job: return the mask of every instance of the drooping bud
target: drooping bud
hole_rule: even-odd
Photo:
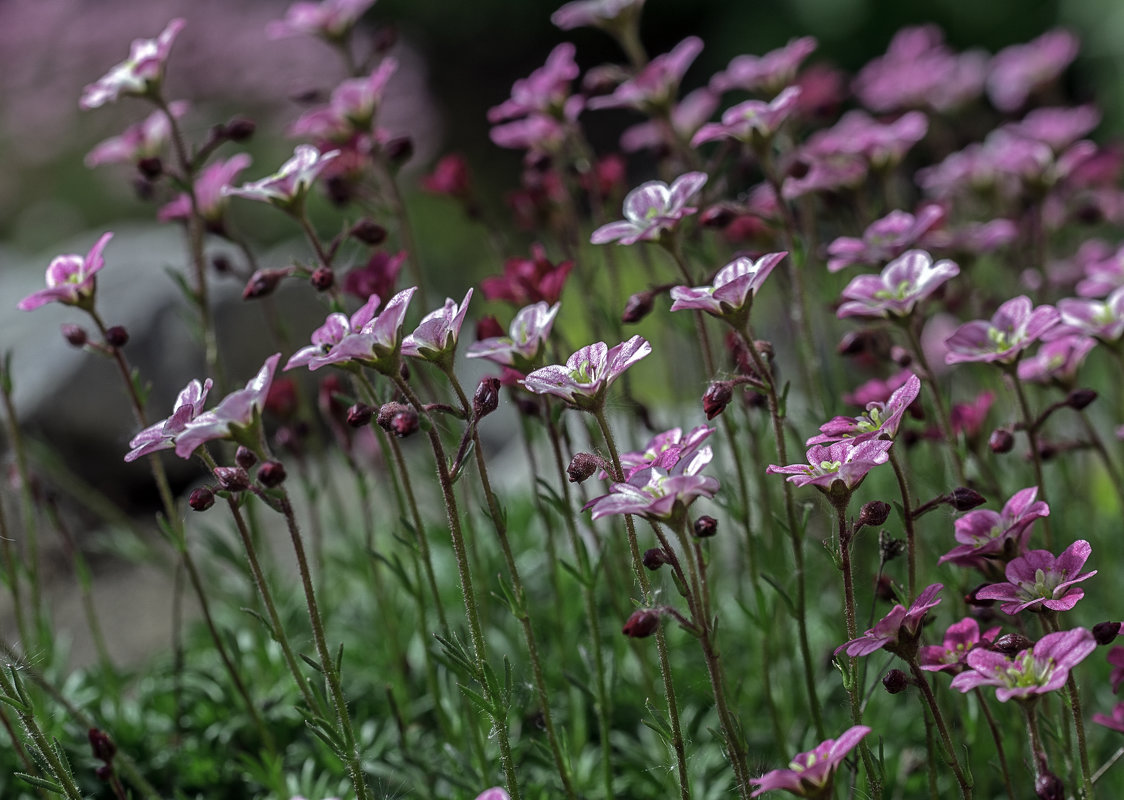
[[[1072,391],[1067,395],[1066,402],[1068,406],[1076,410],[1082,410],[1088,406],[1097,399],[1098,395],[1096,391],[1091,389],[1086,388],[1084,389],[1076,389]]]
[[[1013,449],[1015,442],[1013,433],[1007,428],[997,428],[989,437],[988,445],[992,452],[999,454],[1008,453]]]
[[[495,411],[498,406],[499,400],[500,380],[492,376],[485,376],[478,384],[473,397],[473,413],[476,421]]]
[[[1013,656],[1034,646],[1034,642],[1028,638],[1018,633],[1008,633],[996,638],[992,644],[993,649],[1008,656]]]
[[[379,224],[369,217],[364,217],[359,220],[353,225],[349,231],[350,236],[367,245],[374,246],[380,244],[387,239],[388,233],[386,228]]]
[[[1122,623],[1108,621],[1095,624],[1092,629],[1093,636],[1098,645],[1104,646],[1113,642],[1119,634],[1121,629]]]
[[[326,291],[332,288],[335,282],[334,272],[330,267],[324,266],[320,266],[313,271],[310,277],[310,283],[316,290],[321,292]]]
[[[715,381],[708,386],[702,398],[704,412],[709,420],[722,413],[733,398],[733,390],[731,381]]]
[[[281,462],[274,460],[263,462],[257,473],[257,478],[260,483],[267,488],[273,488],[279,485],[285,481],[287,474],[284,466]]]
[[[61,326],[62,335],[72,347],[81,348],[88,342],[88,335],[84,328],[76,324],[68,323]]]
[[[229,274],[234,268],[229,256],[223,253],[217,253],[211,259],[211,264],[212,268],[217,274],[224,275]]]
[[[569,481],[575,483],[581,483],[593,475],[600,465],[598,458],[590,453],[580,452],[574,455],[566,470]]]
[[[858,527],[869,526],[874,527],[884,525],[889,516],[891,509],[890,504],[883,501],[872,501],[863,505],[857,520]]]
[[[214,493],[209,487],[200,487],[193,490],[190,494],[188,500],[189,506],[195,511],[200,512],[205,511],[212,507],[214,503]]]
[[[701,538],[707,538],[712,537],[717,534],[718,528],[718,521],[713,517],[706,515],[702,515],[695,520],[693,527],[694,536]]]
[[[986,503],[986,498],[978,492],[972,489],[965,487],[958,487],[949,493],[947,502],[957,511],[968,511]]]
[[[403,403],[391,402],[383,405],[379,410],[376,421],[378,425],[386,431],[395,435],[401,439],[417,431],[419,427],[419,419],[416,411]]]
[[[356,403],[348,408],[346,420],[349,426],[355,428],[360,428],[369,424],[374,415],[376,410],[374,407],[361,403]]]
[[[623,324],[633,324],[638,322],[648,315],[651,311],[653,307],[654,296],[650,289],[646,291],[638,292],[630,296],[626,302],[624,310],[622,311],[621,320]]]
[[[622,633],[631,638],[645,638],[651,636],[658,628],[661,615],[659,611],[652,609],[637,609],[628,619],[622,629]]]
[[[241,445],[236,449],[235,458],[236,464],[246,470],[250,469],[257,463],[258,459],[251,449]]]
[[[213,473],[221,488],[232,493],[236,493],[244,491],[250,487],[251,482],[246,470],[241,467],[215,467]]]
[[[103,731],[97,728],[91,727],[88,731],[88,738],[94,758],[109,764],[113,761],[116,753],[116,747],[110,736]]]
[[[106,343],[115,348],[123,347],[129,342],[129,334],[124,326],[117,325],[109,327],[106,331]]]
[[[670,563],[667,553],[663,548],[652,548],[645,551],[642,557],[642,562],[645,567],[651,571],[655,571],[665,564]]]
[[[897,694],[902,692],[908,687],[909,679],[905,673],[899,669],[892,669],[883,676],[882,682],[884,689],[890,694]]]
[[[251,276],[243,290],[242,296],[243,300],[256,299],[267,296],[273,293],[282,279],[291,275],[293,271],[292,267],[282,268],[259,269]]]
[[[247,118],[236,116],[227,122],[223,128],[223,135],[229,140],[235,142],[239,142],[247,140],[253,135],[256,129],[256,123]]]
[[[163,173],[163,165],[161,159],[155,156],[141,158],[137,163],[137,168],[141,175],[149,181],[153,181],[160,177]]]

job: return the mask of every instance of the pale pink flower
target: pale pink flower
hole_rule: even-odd
[[[631,108],[646,112],[669,107],[687,70],[703,49],[703,42],[699,37],[691,36],[678,43],[670,52],[655,57],[632,78],[621,83],[612,93],[591,99],[588,104],[589,109],[620,108]]]
[[[576,407],[586,409],[599,409],[603,404],[608,387],[628,368],[651,353],[651,345],[638,335],[611,348],[603,342],[597,342],[580,349],[570,356],[565,365],[550,365],[531,372],[520,382],[526,389],[537,394],[550,394],[560,397]]]
[[[189,458],[199,446],[209,441],[236,437],[252,428],[259,420],[281,353],[269,357],[255,376],[243,388],[228,395],[212,410],[200,414],[186,424],[182,431],[174,438],[175,454],[182,458]]]
[[[740,55],[733,58],[725,70],[714,75],[710,80],[709,85],[712,91],[720,93],[736,89],[752,92],[760,91],[769,94],[775,94],[794,80],[799,66],[817,47],[817,40],[810,36],[791,39],[784,47],[769,52],[761,56],[749,55]]]
[[[198,212],[207,223],[216,224],[220,222],[227,204],[227,190],[240,172],[250,165],[251,157],[244,153],[239,153],[224,161],[219,161],[207,166],[197,177],[194,187]],[[187,193],[182,193],[158,210],[158,219],[162,221],[183,220],[189,219],[192,213],[191,199]]]
[[[920,394],[921,381],[915,374],[909,373],[905,383],[896,389],[886,402],[873,401],[867,404],[865,413],[855,417],[837,417],[820,427],[820,434],[807,440],[806,446],[829,443],[848,439],[855,443],[868,439],[894,439],[900,426],[903,415]]]
[[[207,396],[214,382],[208,378],[202,384],[197,380],[193,380],[179,393],[171,416],[144,429],[130,440],[129,445],[131,449],[124,457],[125,462],[131,462],[145,455],[174,447],[174,440],[185,428],[187,424],[196,418],[201,412]]]
[[[739,257],[722,268],[716,275],[711,286],[694,287],[678,286],[671,289],[672,306],[670,310],[700,310],[717,317],[730,319],[736,323],[748,312],[756,293],[774,268],[787,256],[787,252],[765,254],[756,260],[746,257]]]
[[[1003,111],[1014,111],[1024,105],[1031,94],[1056,79],[1077,56],[1080,44],[1075,35],[1066,30],[1054,29],[1025,44],[1013,45],[1002,50],[992,58],[987,79],[988,95],[997,108]]]
[[[857,488],[872,468],[889,461],[889,450],[893,443],[889,440],[866,440],[859,442],[846,439],[826,445],[811,445],[806,455],[808,463],[782,466],[768,465],[767,474],[784,474],[789,476],[786,480],[798,486],[812,485],[826,492],[835,491],[837,482],[844,492],[850,492]]]
[[[561,29],[566,30],[582,27],[612,28],[637,17],[643,7],[645,0],[575,0],[558,8],[551,16],[551,22]]]
[[[431,312],[424,317],[413,332],[402,340],[401,353],[406,356],[432,361],[438,361],[451,355],[456,346],[466,313],[468,304],[473,294],[473,289],[469,288],[459,306],[452,298],[447,298],[443,307]]]
[[[91,308],[96,286],[96,273],[104,267],[103,250],[114,234],[108,231],[100,237],[85,257],[75,254],[60,255],[51,261],[46,271],[47,288],[38,291],[21,300],[17,306],[20,310],[33,310],[51,302],[58,302],[68,305],[74,305],[84,308]]]
[[[971,361],[996,362],[1000,364],[1010,364],[1017,360],[1024,350],[1040,338],[1043,333],[1055,325],[1061,317],[1056,309],[1047,305],[1035,307],[1027,296],[1020,296],[1004,302],[990,320],[976,320],[960,326],[946,341],[948,352],[945,359],[947,364]]]
[[[748,100],[731,107],[722,113],[721,122],[703,125],[691,139],[692,148],[710,141],[732,138],[747,143],[770,140],[796,110],[801,90],[796,86],[789,86],[770,101]]]
[[[225,186],[220,193],[225,196],[237,196],[269,203],[286,210],[294,209],[304,198],[316,178],[329,162],[341,153],[337,150],[324,153],[310,145],[298,145],[295,149],[293,157],[284,163],[278,172],[265,178],[237,187]]]
[[[364,13],[374,4],[376,0],[324,0],[320,3],[308,2],[297,2],[289,7],[283,19],[269,23],[266,29],[267,35],[273,40],[295,35],[315,35],[333,42],[344,39]]]
[[[854,278],[842,292],[843,301],[837,312],[838,317],[857,316],[879,318],[906,317],[913,313],[917,305],[928,297],[947,281],[959,274],[959,267],[950,260],[942,260],[935,263],[927,252],[919,250],[911,250],[889,263],[879,275],[861,275]]]
[[[624,199],[623,210],[626,219],[604,225],[595,230],[591,236],[591,244],[604,244],[616,241],[623,245],[630,245],[642,240],[658,240],[664,231],[673,230],[681,219],[696,212],[698,208],[686,205],[701,189],[709,177],[704,172],[689,172],[680,176],[669,186],[661,181],[649,181],[633,189]]]
[[[129,58],[112,68],[106,75],[84,88],[79,104],[82,109],[93,109],[114,101],[123,96],[148,96],[158,90],[163,78],[165,64],[175,39],[187,22],[181,17],[171,21],[156,39],[138,39],[133,41]]]
[[[86,155],[84,162],[90,168],[103,164],[127,162],[136,163],[143,159],[159,156],[170,138],[171,126],[167,115],[162,109],[154,112],[140,122],[129,126],[119,135],[105,140],[97,145]],[[175,118],[183,117],[191,105],[185,101],[174,101],[168,104],[168,109]]]
[[[288,130],[290,136],[325,139],[342,144],[347,142],[357,133],[369,133],[389,81],[398,69],[398,61],[391,56],[382,60],[369,76],[345,80],[333,89],[328,105],[307,110]]]
[[[541,301],[523,308],[517,313],[510,326],[508,335],[484,339],[471,345],[466,352],[467,358],[485,358],[503,366],[510,366],[522,371],[530,369],[541,356],[554,321],[560,307],[558,303],[551,305]]]
[[[895,210],[869,225],[860,238],[848,237],[838,237],[828,245],[828,271],[836,272],[854,264],[879,264],[896,258],[918,243],[920,239],[945,220],[946,214],[944,208],[936,204],[926,204],[916,215],[900,210]]]

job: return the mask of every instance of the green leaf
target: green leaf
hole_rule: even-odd
[[[784,602],[790,613],[795,617],[796,611],[794,603],[778,580],[766,573],[762,573],[760,577],[774,589]]]
[[[303,653],[298,653],[299,657],[309,665],[319,672],[324,674],[324,670],[321,664],[316,660]]]
[[[37,788],[43,789],[58,795],[64,795],[61,785],[53,781],[22,772],[14,772],[13,776]]]

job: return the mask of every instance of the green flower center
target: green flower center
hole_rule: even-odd
[[[902,280],[894,290],[884,289],[880,289],[874,293],[874,298],[882,300],[905,300],[914,290],[912,282],[908,280]]]
[[[988,332],[988,337],[997,351],[1004,351],[1009,349],[1014,346],[1014,334],[1010,332],[995,328],[990,328]]]

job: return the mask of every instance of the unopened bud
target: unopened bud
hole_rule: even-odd
[[[255,299],[267,296],[273,293],[282,279],[292,274],[292,268],[273,268],[269,269],[259,269],[251,276],[243,290],[242,296],[244,300]]]
[[[88,731],[88,740],[91,746],[92,753],[95,758],[108,764],[112,762],[116,753],[116,747],[110,736],[103,731],[97,728],[91,727]]]
[[[240,445],[236,450],[235,457],[236,464],[246,470],[250,469],[257,463],[258,459],[252,450],[244,446]]]
[[[498,406],[499,398],[500,382],[498,378],[491,376],[486,376],[480,380],[474,393],[473,400],[473,413],[476,421],[495,411]]]
[[[476,337],[478,341],[491,338],[504,337],[505,331],[494,316],[489,315],[482,318],[477,322],[476,329]]]
[[[383,149],[386,156],[390,162],[396,165],[401,165],[408,161],[412,158],[414,151],[414,147],[412,139],[407,136],[400,136],[392,139],[386,143]]]
[[[349,231],[349,235],[361,242],[368,245],[373,246],[380,244],[387,239],[388,233],[386,228],[379,224],[369,217],[364,217],[355,223]]]
[[[1008,633],[996,638],[992,644],[993,649],[1008,656],[1013,656],[1034,646],[1034,642],[1028,638],[1018,633]]]
[[[572,459],[566,470],[569,481],[575,483],[581,483],[593,475],[599,466],[599,459],[589,453],[579,452]]]
[[[642,557],[642,562],[645,567],[651,571],[655,571],[665,564],[670,563],[666,551],[662,548],[652,548],[645,551]]]
[[[652,609],[640,609],[632,613],[621,630],[625,635],[631,638],[645,638],[651,636],[657,629],[659,625],[660,613]]]
[[[708,386],[702,398],[704,412],[709,420],[722,413],[733,398],[733,389],[730,381],[716,381]]]
[[[1008,428],[997,428],[989,437],[988,445],[992,452],[999,454],[1008,453],[1013,449],[1015,442],[1013,433]]]
[[[349,427],[360,428],[369,424],[376,411],[374,407],[361,403],[357,403],[348,408],[346,414],[346,420]]]
[[[1092,631],[1094,638],[1098,645],[1104,646],[1113,642],[1119,634],[1121,629],[1121,623],[1117,622],[1102,622],[1094,625]]]
[[[1067,395],[1066,402],[1068,406],[1076,410],[1082,410],[1088,406],[1097,399],[1098,395],[1096,391],[1091,389],[1076,389],[1072,391]]]
[[[235,117],[226,123],[223,129],[223,134],[229,141],[239,142],[247,140],[253,135],[256,129],[256,123],[247,118],[241,117]]]
[[[115,348],[125,347],[129,340],[129,335],[125,327],[118,325],[109,327],[106,331],[106,343]]]
[[[257,478],[260,483],[267,488],[273,488],[279,485],[285,481],[287,474],[284,466],[281,462],[274,460],[263,462],[257,473]]]
[[[214,503],[214,493],[209,487],[200,487],[193,490],[190,494],[188,500],[189,506],[195,511],[200,512],[205,511],[212,507]]]
[[[951,492],[948,496],[947,502],[957,511],[968,511],[986,503],[986,498],[978,492],[972,489],[965,487],[958,487]]]
[[[401,439],[417,431],[419,427],[419,419],[417,413],[411,408],[401,403],[391,402],[383,405],[379,410],[376,421],[378,425],[386,431],[395,435]]]
[[[1061,780],[1058,776],[1047,770],[1042,770],[1035,779],[1035,787],[1036,797],[1040,800],[1065,800],[1065,793],[1064,786]]]
[[[900,693],[906,689],[909,683],[909,679],[903,671],[899,669],[892,669],[885,674],[882,680],[883,687],[890,694],[896,694]]]
[[[705,209],[699,216],[699,224],[704,227],[721,229],[726,227],[737,217],[737,213],[733,208],[726,204],[716,204]]]
[[[650,291],[642,291],[634,294],[629,297],[621,316],[622,323],[629,324],[637,323],[649,314],[653,307],[653,293]]]
[[[696,519],[693,526],[693,531],[695,536],[701,538],[708,538],[717,534],[718,528],[718,521],[711,516],[703,515]]]
[[[140,159],[137,163],[137,168],[141,175],[150,181],[154,180],[161,176],[163,172],[163,164],[159,157],[152,156]]]
[[[216,467],[213,473],[222,489],[234,493],[244,491],[250,487],[251,482],[246,470],[241,467]]]
[[[81,348],[88,342],[88,334],[81,326],[72,323],[68,323],[61,326],[62,335],[72,347]]]
[[[213,256],[211,260],[211,265],[216,273],[225,275],[231,272],[233,268],[232,262],[227,254],[220,253]]]
[[[891,509],[890,504],[882,501],[872,501],[862,505],[858,519],[858,526],[879,526],[885,524],[889,516]]]
[[[907,368],[912,364],[913,358],[912,354],[903,347],[895,345],[891,347],[890,354],[891,360],[901,368]]]
[[[331,289],[335,282],[334,272],[330,267],[324,266],[320,266],[313,271],[310,277],[310,284],[318,291],[322,292]]]

